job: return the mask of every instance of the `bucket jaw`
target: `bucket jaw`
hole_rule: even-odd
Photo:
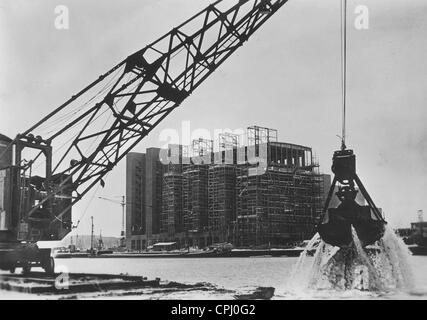
[[[386,222],[366,190],[356,173],[356,158],[352,150],[344,150],[334,151],[333,160],[332,171],[335,175],[326,200],[321,221],[317,226],[317,230],[322,240],[331,245],[341,247],[349,247],[353,241],[352,228],[354,228],[363,246],[372,244],[381,239],[384,234]],[[340,203],[336,208],[329,208],[332,196],[338,183],[340,184],[336,193]],[[356,201],[356,197],[359,190],[367,202],[367,205],[359,205]]]

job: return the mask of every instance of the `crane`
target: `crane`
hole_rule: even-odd
[[[317,227],[318,232],[323,241],[334,246],[352,249],[353,239],[353,234],[352,229],[354,229],[363,247],[374,243],[383,237],[385,230],[386,221],[370,196],[356,172],[356,157],[352,149],[347,149],[346,142],[346,94],[347,88],[346,84],[347,76],[347,0],[341,0],[341,43],[342,99],[342,126],[341,149],[333,153],[332,164],[331,170],[335,174],[325,202],[323,210],[323,214]],[[336,195],[341,203],[337,208],[328,208],[336,186],[338,187]],[[366,207],[359,205],[356,201],[356,195],[360,191],[367,203]]]
[[[28,271],[35,265],[40,265],[48,272],[53,272],[54,262],[50,255],[50,250],[38,249],[36,242],[42,240],[61,240],[72,230],[71,209],[96,185],[105,186],[104,177],[143,139],[190,95],[289,0],[237,0],[229,7],[224,6],[223,0],[218,0],[153,42],[124,59],[28,129],[14,138],[0,154],[0,172],[2,177],[6,177],[2,195],[8,198],[6,209],[7,230],[0,230],[0,269],[13,270],[18,266]],[[333,245],[346,246],[351,240],[351,226],[355,227],[366,245],[382,237],[385,222],[357,175],[355,168],[355,154],[345,146],[345,89],[344,102],[342,148],[334,153],[332,170],[335,175],[325,206],[323,219],[317,228],[323,240]],[[342,186],[337,194],[342,203],[338,208],[327,209],[337,182]],[[363,207],[358,205],[354,199],[357,192],[356,183],[370,205]],[[33,151],[29,157],[23,151]],[[377,219],[372,222],[371,211]]]
[[[124,59],[28,129],[14,138],[0,155],[2,174],[8,178],[7,193],[10,200],[6,211],[8,224],[6,231],[0,231],[0,269],[13,270],[18,266],[27,271],[33,266],[40,265],[48,272],[53,272],[53,260],[50,256],[50,251],[39,249],[34,243],[41,240],[61,240],[72,230],[71,210],[96,184],[105,185],[104,178],[130,150],[155,129],[157,125],[184,101],[190,95],[289,0],[237,0],[228,8],[222,0],[218,0],[153,42]],[[32,151],[30,157],[24,156],[24,152]]]
[[[121,231],[120,235],[121,239],[120,238],[121,243],[120,246],[123,247],[125,246],[125,209],[126,205],[125,196],[123,195],[124,196],[119,196],[121,197],[121,201],[119,201],[112,199],[100,196],[97,198],[107,201],[117,204],[119,204],[122,208],[122,214],[121,227]]]

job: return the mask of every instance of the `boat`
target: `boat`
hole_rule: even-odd
[[[56,259],[73,258],[80,258],[86,257],[90,256],[88,252],[72,251],[71,251],[67,249],[63,249],[61,250],[54,251],[53,257]]]
[[[413,255],[427,255],[427,222],[424,222],[420,217],[420,221],[411,223],[411,227],[409,236],[403,240],[408,245],[408,249],[412,252]]]
[[[414,245],[409,245],[408,248],[412,253],[414,255],[419,255],[423,256],[427,255],[427,246],[421,246],[416,244]]]

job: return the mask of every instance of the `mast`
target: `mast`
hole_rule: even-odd
[[[121,233],[121,237],[124,237],[125,235],[125,205],[126,205],[125,198],[125,194],[124,196],[123,194],[121,203],[122,209],[122,218]]]
[[[93,249],[94,241],[94,229],[93,216],[91,216],[91,242],[90,253],[93,254],[94,248]]]

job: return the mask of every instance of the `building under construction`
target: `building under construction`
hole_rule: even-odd
[[[214,141],[201,139],[194,140],[191,146],[182,146],[172,145],[166,150],[154,148],[147,149],[146,154],[132,153],[127,156],[127,188],[126,238],[128,248],[134,250],[143,250],[156,242],[175,242],[181,247],[194,246],[203,247],[220,242],[230,242],[239,247],[283,246],[313,237],[316,220],[320,215],[326,192],[330,184],[330,176],[319,173],[318,164],[314,161],[311,148],[277,141],[277,130],[252,126],[247,129],[245,145],[240,144],[241,137],[231,134],[220,134],[218,150],[214,150]]]

